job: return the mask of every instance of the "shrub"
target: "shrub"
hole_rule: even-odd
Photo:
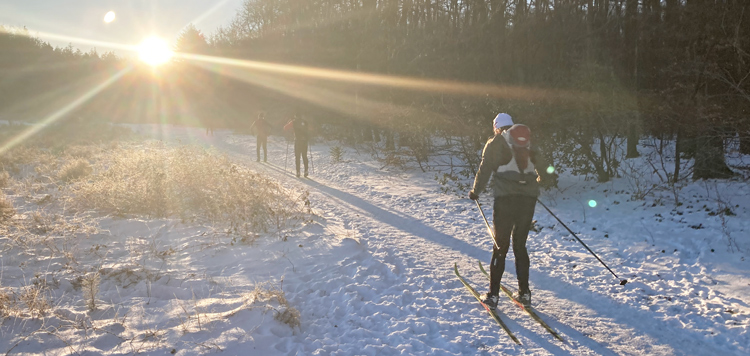
[[[0,221],[6,220],[11,217],[15,214],[15,210],[11,201],[7,200],[4,194],[0,194]]]
[[[91,174],[93,169],[87,160],[83,159],[76,159],[64,165],[60,170],[58,174],[58,178],[62,181],[66,183],[80,178],[85,177]]]
[[[10,293],[9,293],[4,289],[0,287],[0,317],[6,317],[12,314],[12,312],[15,306],[15,300]]]
[[[86,181],[80,181],[71,188],[75,191],[72,201],[78,207],[99,209],[107,213],[144,215],[154,217],[176,216],[188,221],[203,219],[228,224],[231,232],[245,234],[255,231],[267,232],[269,227],[278,225],[278,216],[283,216],[285,221],[298,217],[302,218],[304,203],[296,199],[276,182],[244,167],[232,164],[227,157],[213,154],[202,148],[187,146],[171,148],[160,142],[143,145],[124,144],[100,156],[100,161],[95,164],[94,174]]]
[[[332,163],[338,163],[342,162],[343,154],[343,149],[339,146],[332,146],[329,151]]]
[[[45,282],[35,281],[33,284],[23,287],[20,296],[20,300],[25,303],[32,318],[33,317],[39,317],[47,314],[51,310],[52,306],[47,295],[48,290]]]
[[[10,180],[10,175],[7,171],[3,170],[1,171],[0,172],[0,188],[6,188],[9,186]]]
[[[96,301],[96,297],[99,291],[100,275],[98,272],[92,272],[87,274],[83,277],[81,285],[83,290],[83,296],[90,311],[96,310],[97,306]]]
[[[300,312],[289,304],[282,289],[275,286],[271,286],[267,283],[262,283],[257,285],[252,293],[253,297],[253,303],[264,302],[268,303],[274,300],[278,303],[278,308],[268,306],[276,312],[274,318],[279,321],[290,326],[292,328],[300,326]]]

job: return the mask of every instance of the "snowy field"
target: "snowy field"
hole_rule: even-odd
[[[517,346],[487,314],[453,274],[454,263],[480,294],[489,286],[476,262],[489,263],[492,244],[476,205],[466,197],[441,193],[434,171],[388,169],[364,151],[345,147],[342,162],[333,162],[329,154],[334,143],[314,143],[310,180],[294,177],[293,158],[283,137],[269,137],[269,163],[255,163],[255,138],[219,130],[210,138],[200,129],[144,125],[134,127],[141,133],[170,142],[195,144],[227,154],[232,160],[271,177],[291,191],[308,192],[313,215],[304,225],[281,236],[270,232],[251,243],[233,243],[213,226],[172,219],[147,219],[94,215],[91,235],[77,237],[21,251],[0,236],[1,288],[18,288],[44,283],[50,292],[51,314],[35,318],[5,317],[0,325],[0,353],[15,355],[194,355],[198,354],[259,355],[750,355],[750,190],[746,177],[730,182],[695,182],[680,188],[678,205],[673,191],[656,189],[642,200],[630,198],[651,186],[650,175],[598,184],[562,174],[558,189],[544,192],[541,200],[620,276],[630,282],[623,286],[539,204],[536,211],[536,231],[529,235],[533,304],[538,314],[567,340],[561,343],[506,298],[499,305],[500,316],[523,344]],[[88,311],[79,281],[63,277],[78,266],[94,266],[100,277],[96,310]],[[5,190],[21,217],[39,204]],[[512,291],[517,288],[511,252],[503,281]],[[46,249],[70,251],[72,258],[43,258]],[[485,192],[479,200],[491,218],[491,198]],[[733,162],[742,161],[747,167],[748,157],[732,157]],[[631,173],[647,166],[635,164]]]

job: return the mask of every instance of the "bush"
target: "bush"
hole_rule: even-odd
[[[13,216],[15,214],[15,210],[11,201],[7,200],[4,194],[0,194],[0,221],[6,220]]]
[[[274,181],[244,167],[232,164],[225,156],[219,156],[197,147],[185,146],[171,148],[160,142],[143,145],[126,144],[100,155],[93,174],[87,181],[80,181],[70,188],[74,189],[73,204],[84,209],[92,208],[119,215],[130,214],[158,217],[176,216],[189,221],[204,219],[212,222],[227,223],[231,232],[248,234],[254,231],[267,232],[269,227],[274,226],[281,228],[287,220],[302,216],[305,200],[293,196]]]
[[[66,183],[80,178],[85,177],[91,174],[93,169],[87,160],[83,159],[76,159],[64,165],[60,170],[58,174],[58,178],[62,181]]]
[[[1,171],[0,172],[0,188],[7,188],[9,185],[10,179],[10,175],[7,171],[3,170]]]
[[[343,154],[343,149],[339,146],[332,146],[329,151],[332,163],[338,163],[342,162]]]

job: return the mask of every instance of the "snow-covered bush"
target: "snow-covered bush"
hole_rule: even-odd
[[[97,309],[97,302],[96,300],[99,289],[100,280],[101,280],[99,272],[90,272],[83,277],[81,285],[82,285],[83,293],[84,298],[89,309],[93,311]]]
[[[92,168],[88,161],[84,159],[76,159],[69,162],[62,167],[58,173],[58,177],[61,181],[65,182],[69,182],[80,178],[88,176],[92,172]]]
[[[97,155],[95,159],[94,172],[89,179],[74,184],[71,188],[74,192],[71,199],[74,205],[82,209],[95,209],[118,215],[143,215],[153,217],[178,217],[186,221],[200,220],[226,224],[229,232],[239,234],[252,234],[260,232],[268,232],[270,227],[282,228],[292,221],[304,219],[304,203],[274,181],[243,166],[233,164],[226,156],[217,155],[198,147],[182,146],[174,148],[158,142],[143,144],[125,144]]]
[[[295,308],[290,305],[286,298],[284,291],[279,287],[274,286],[269,283],[262,283],[257,284],[252,294],[252,305],[265,303],[265,307],[268,309],[273,309],[275,312],[275,319],[293,328],[300,326],[300,312]]]
[[[332,146],[329,151],[332,163],[338,163],[342,162],[343,156],[343,150],[341,146]]]

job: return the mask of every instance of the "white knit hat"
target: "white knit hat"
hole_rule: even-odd
[[[510,126],[514,125],[511,116],[505,113],[499,113],[495,118],[493,122],[493,126],[495,129],[499,129],[503,127]]]

